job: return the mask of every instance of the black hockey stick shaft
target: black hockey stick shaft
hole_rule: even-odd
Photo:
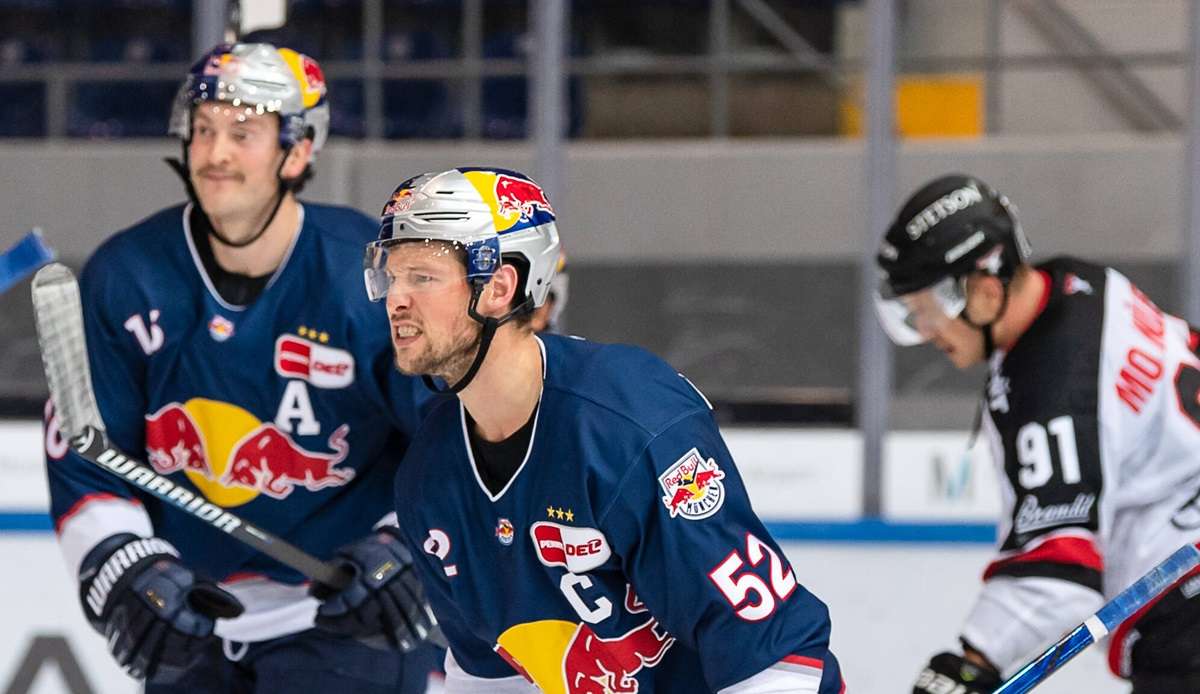
[[[84,432],[70,441],[72,448],[82,457],[110,473],[172,505],[241,542],[300,572],[311,579],[336,589],[346,586],[352,577],[338,566],[322,561],[298,548],[183,487],[110,445],[103,433],[88,425]]]

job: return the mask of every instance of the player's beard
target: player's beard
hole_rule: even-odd
[[[450,344],[440,350],[432,346],[420,354],[415,356],[407,366],[401,364],[398,354],[396,360],[396,368],[406,375],[425,375],[443,378],[448,383],[455,383],[465,375],[475,358],[481,343],[482,327],[472,319],[469,324]]]

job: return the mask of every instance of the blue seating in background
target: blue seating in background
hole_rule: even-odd
[[[527,132],[527,106],[529,97],[526,77],[491,77],[483,79],[483,111],[482,128],[484,137],[507,139],[525,137]],[[513,32],[497,33],[485,39],[483,49],[483,58],[509,59],[526,57],[525,35]],[[568,79],[568,118],[567,131],[570,136],[577,135],[582,127],[583,113],[582,83],[576,76]],[[572,46],[572,53],[578,53],[577,47]]]
[[[193,0],[0,0],[0,80],[5,66],[84,61],[109,64],[189,63],[192,57],[190,28]],[[161,81],[87,82],[72,85],[68,95],[67,134],[74,137],[163,137],[177,81]],[[460,55],[461,0],[405,0],[385,6],[385,28],[379,57],[384,63],[456,60]],[[461,85],[454,79],[385,79],[382,83],[383,114],[382,135],[387,138],[452,138],[463,136]],[[267,40],[316,56],[322,63],[361,60],[361,0],[290,0],[288,27],[247,38]],[[490,138],[522,138],[527,134],[527,80],[523,75],[482,79],[482,136]],[[45,135],[46,87],[41,83],[0,82],[0,137]],[[331,82],[331,129],[334,135],[359,138],[366,135],[363,80],[357,76]],[[488,8],[502,9],[503,24],[522,27],[517,31],[488,26],[482,50],[483,58],[524,60],[523,24],[518,3],[489,0]],[[578,133],[582,119],[580,79],[569,82],[570,106],[569,133]]]
[[[462,131],[460,108],[452,107],[446,82],[434,80],[394,80],[384,82],[384,136],[388,138],[447,138],[460,136]]]
[[[68,135],[75,137],[104,138],[127,137],[161,137],[166,135],[171,103],[178,85],[174,82],[105,82],[101,83],[82,83],[77,85],[67,121]]]
[[[40,137],[45,135],[45,89],[43,85],[35,83],[0,83],[0,137]]]
[[[328,87],[329,91],[331,118],[331,134],[338,136],[356,138],[361,138],[365,137],[364,100],[362,80],[338,80],[329,82]]]

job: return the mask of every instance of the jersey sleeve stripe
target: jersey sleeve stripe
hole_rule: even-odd
[[[1011,572],[1014,566],[1022,564],[1059,564],[1076,566],[1092,570],[1098,574],[1104,569],[1103,560],[1092,539],[1088,538],[1064,536],[1050,539],[1016,555],[1003,558],[990,564],[984,572],[984,581],[995,575],[1018,575]]]
[[[989,568],[984,580],[1002,576],[1017,578],[1030,577],[1052,578],[1071,582],[1090,589],[1098,593],[1102,592],[1102,574],[1100,570],[1076,564],[1069,564],[1050,561],[1028,562],[1011,563]]]
[[[127,502],[133,505],[141,506],[141,502],[137,499],[119,496],[111,493],[98,492],[85,495],[78,500],[63,514],[56,519],[55,524],[55,529],[56,533],[61,534],[63,530],[63,526],[76,515],[82,511],[84,507],[93,502],[102,501],[117,500]]]
[[[77,576],[81,563],[89,551],[101,540],[118,533],[128,532],[143,537],[153,536],[153,527],[148,514],[139,501],[106,493],[88,494],[74,504],[71,509],[57,520],[56,525],[60,547],[72,576]]]
[[[1132,643],[1128,643],[1130,634],[1142,618],[1159,602],[1182,584],[1200,575],[1200,567],[1197,567],[1169,587],[1163,590],[1146,604],[1121,624],[1113,631],[1109,641],[1108,656],[1108,663],[1110,671],[1119,678],[1130,678],[1130,660]]]
[[[780,662],[785,663],[813,668],[817,669],[818,671],[823,669],[823,661],[819,659],[796,655],[787,655]]]

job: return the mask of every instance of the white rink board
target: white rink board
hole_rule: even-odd
[[[0,478],[3,482],[0,486],[0,509],[12,509],[31,510],[48,508],[49,498],[43,461],[43,438],[41,421],[19,421],[0,421]]]
[[[725,427],[722,432],[750,494],[756,512],[767,521],[778,522],[816,520],[844,521],[858,519],[862,506],[861,438],[856,430],[824,429]],[[901,521],[994,521],[1000,507],[989,453],[978,444],[966,455],[966,432],[893,432],[885,438],[883,481],[884,518]],[[49,506],[43,464],[41,423],[34,421],[0,422],[0,473],[5,481],[0,487],[0,510],[38,511]]]
[[[971,450],[966,449],[970,436],[965,432],[925,432],[906,431],[889,433],[885,439],[883,455],[883,516],[889,519],[909,521],[979,521],[995,522],[1000,511],[1000,499],[994,464],[990,452],[980,435]]]
[[[833,646],[843,665],[850,694],[894,694],[908,691],[916,673],[932,653],[953,646],[960,622],[971,605],[988,552],[986,548],[950,545],[831,545],[790,543],[784,548],[801,582],[830,605],[833,622]],[[84,622],[72,583],[68,579],[52,535],[45,533],[28,534],[0,533],[0,552],[16,570],[0,572],[0,595],[4,596],[4,627],[0,631],[0,691],[6,691],[17,667],[35,634],[65,636],[94,692],[132,694],[140,689],[111,663],[100,637]],[[1109,675],[1099,647],[1092,647],[1037,689],[1038,694],[1118,694],[1128,690]],[[69,692],[55,667],[47,665],[34,681],[30,694],[58,694]]]
[[[777,521],[816,519],[852,520],[860,516],[862,493],[861,438],[856,431],[843,430],[761,429],[726,427],[721,432],[746,486],[756,513],[762,518]]]
[[[33,533],[0,533],[0,556],[5,557],[5,570],[0,573],[0,590],[3,628],[0,628],[0,691],[8,691],[19,664],[28,651],[35,636],[62,636],[66,639],[93,691],[105,694],[131,694],[142,691],[140,687],[111,661],[102,638],[85,621],[78,599],[78,590],[74,580],[69,580],[66,568],[53,534],[46,532]],[[38,674],[27,691],[33,694],[64,694],[70,691],[55,665],[50,661]],[[24,689],[12,694],[24,694]]]

